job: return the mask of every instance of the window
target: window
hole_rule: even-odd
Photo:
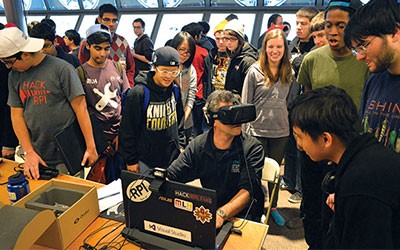
[[[326,6],[327,6],[330,1],[331,0],[324,0],[324,1],[323,5]],[[361,0],[361,2],[363,2],[365,4],[369,2],[371,0]]]
[[[203,0],[163,0],[163,6],[168,8],[191,7],[204,7],[205,5],[205,1]],[[189,18],[188,20],[190,20]]]
[[[51,18],[56,24],[56,34],[62,36],[64,35],[66,30],[73,29],[75,29],[76,24],[78,19],[78,15],[73,15],[75,16],[70,15],[66,16],[66,15],[62,16],[50,16],[50,20]]]
[[[84,15],[83,19],[78,31],[82,38],[85,38],[86,36],[86,32],[89,27],[95,24],[95,21],[98,16],[99,15]]]
[[[0,16],[0,23],[5,24],[7,23],[7,20],[5,16]]]
[[[255,14],[239,13],[241,14],[236,14],[238,17],[240,22],[244,23],[245,33],[248,37],[249,41],[251,41],[252,34],[255,17]],[[224,20],[225,18],[228,14],[226,13],[220,13],[216,14],[211,14],[209,23],[210,27],[210,31],[208,35],[212,37],[213,37],[213,31],[217,24]]]
[[[165,44],[169,39],[173,39],[175,35],[179,32],[180,32],[182,27],[190,22],[197,22],[202,20],[202,14],[164,14],[157,36],[156,40],[154,44],[154,48],[156,49],[160,47],[163,47]],[[187,21],[182,21],[184,20],[189,20]]]
[[[257,0],[211,0],[211,6],[214,7],[228,7],[241,6],[246,7],[257,6]]]
[[[76,10],[80,9],[80,7],[78,1],[79,0],[47,0],[49,5],[50,10]]]
[[[82,0],[82,2],[84,9],[97,9],[102,5],[108,3],[113,5],[116,6],[115,0]]]
[[[23,5],[24,10],[46,10],[43,0],[24,0],[24,7]],[[0,0],[0,10],[4,10],[3,0]]]
[[[121,6],[124,8],[158,8],[158,1],[156,0],[121,0]]]
[[[145,34],[149,35],[150,38],[155,22],[157,14],[137,14],[135,15],[122,15],[119,22],[117,30],[116,29],[117,34],[121,35],[128,40],[130,47],[133,47],[134,40],[138,37],[134,34],[132,23],[136,18],[142,18],[145,23]]]
[[[264,6],[313,6],[316,4],[316,0],[264,0]]]
[[[296,35],[296,18],[295,14],[280,14],[282,17],[284,22],[285,21],[291,24],[291,30],[287,38],[289,40],[293,40],[293,39]],[[261,32],[258,37],[265,32],[266,32],[268,24],[268,21],[269,17],[273,14],[264,14],[262,23]]]

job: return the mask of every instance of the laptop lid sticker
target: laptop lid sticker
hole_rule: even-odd
[[[143,202],[145,201],[151,196],[152,192],[149,188],[150,184],[147,180],[139,180],[141,179],[133,181],[129,184],[127,190],[126,188],[127,196],[132,202]]]
[[[199,221],[203,224],[207,223],[211,223],[210,222],[212,218],[212,214],[209,209],[207,209],[202,206],[198,207],[196,207],[193,213],[193,214],[198,222]]]
[[[144,221],[144,227],[146,231],[148,231],[159,234],[171,237],[185,241],[190,242],[192,241],[192,236],[190,231],[188,231],[173,227],[153,222],[145,220]]]

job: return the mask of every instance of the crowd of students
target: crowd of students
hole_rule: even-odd
[[[12,157],[18,141],[25,153],[24,174],[33,179],[39,178],[38,164],[57,169],[64,173],[69,173],[53,140],[54,135],[77,120],[82,131],[87,148],[81,164],[91,166],[100,157],[106,158],[107,183],[114,180],[122,170],[146,173],[156,167],[166,168],[169,179],[185,182],[199,178],[203,186],[217,190],[218,200],[217,227],[221,226],[224,220],[237,216],[259,221],[264,208],[264,195],[271,196],[271,187],[264,191],[260,181],[264,157],[271,157],[279,163],[286,162],[281,188],[292,192],[289,202],[302,203],[300,216],[303,220],[306,241],[310,248],[399,248],[400,222],[400,162],[400,78],[400,10],[395,0],[372,0],[364,6],[359,0],[331,0],[323,13],[312,7],[303,7],[296,12],[296,37],[288,42],[282,15],[273,14],[268,22],[268,29],[260,38],[259,49],[248,42],[242,22],[234,15],[230,15],[213,29],[215,40],[204,35],[208,30],[207,23],[189,23],[164,46],[153,51],[152,41],[144,33],[145,23],[140,18],[133,21],[133,28],[138,38],[132,51],[124,37],[114,33],[119,18],[117,9],[111,4],[101,5],[96,23],[87,30],[85,41],[75,31],[68,31],[63,41],[71,50],[70,54],[58,45],[54,22],[44,21],[31,26],[28,37],[16,27],[7,27],[0,31],[0,51],[2,79],[2,134],[0,138],[3,157]],[[241,104],[254,104],[256,112],[256,120],[243,124],[237,124],[220,119],[220,109]],[[96,150],[89,113],[94,113],[110,146],[103,153]],[[287,222],[277,209],[278,194],[272,202],[271,217],[278,226],[285,226]],[[335,176],[335,183],[326,183],[326,174]]]

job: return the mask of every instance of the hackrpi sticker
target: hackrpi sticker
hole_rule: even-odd
[[[207,209],[202,206],[200,208],[198,207],[197,206],[193,212],[194,217],[195,215],[196,220],[200,221],[202,224],[209,223],[211,221],[212,217],[212,213]]]
[[[148,199],[150,196],[152,192],[149,188],[150,184],[148,181],[144,180],[135,180],[128,185],[126,192],[128,198],[133,202],[142,202]]]

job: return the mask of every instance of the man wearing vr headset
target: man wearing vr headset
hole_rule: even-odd
[[[183,182],[189,182],[199,178],[203,187],[216,190],[218,205],[216,224],[217,228],[221,227],[225,220],[234,216],[241,217],[259,222],[263,211],[264,197],[261,188],[261,173],[264,162],[264,152],[261,143],[251,136],[241,133],[241,124],[255,120],[255,107],[251,105],[239,105],[235,97],[230,91],[222,90],[217,90],[208,97],[204,110],[206,120],[212,128],[207,132],[196,137],[170,166],[167,170],[167,177],[171,180]],[[246,216],[249,207],[251,212]]]

